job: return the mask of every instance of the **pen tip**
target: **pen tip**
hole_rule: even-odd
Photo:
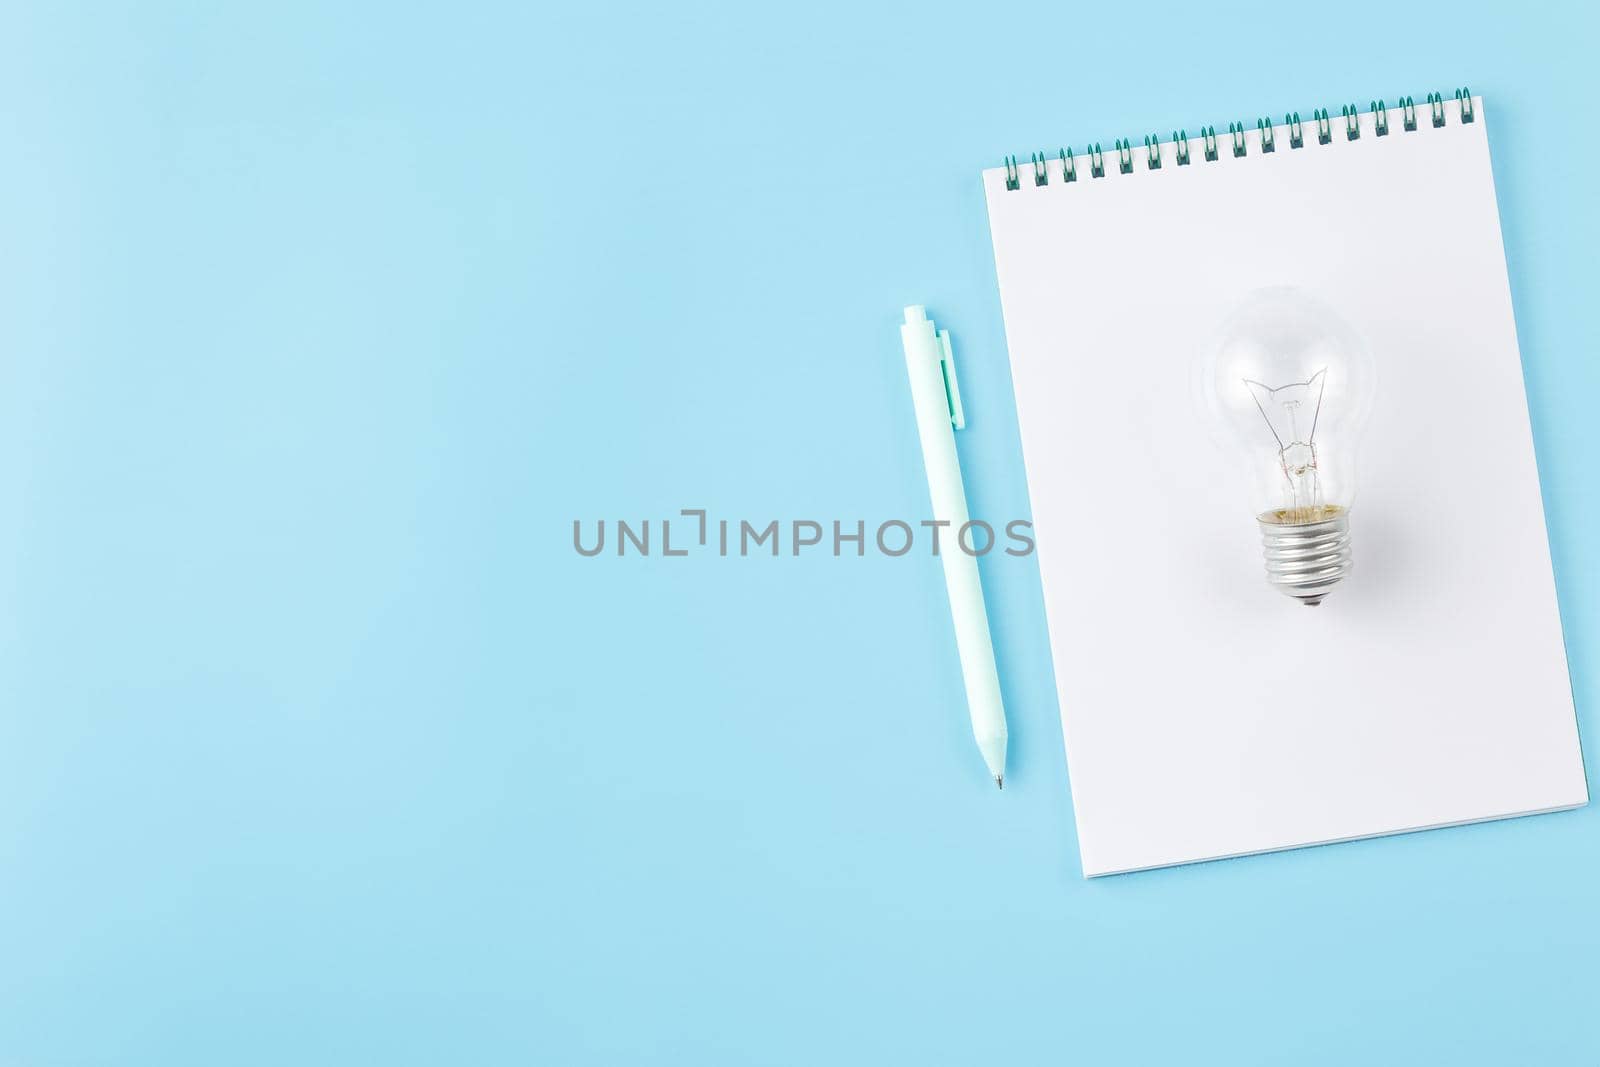
[[[1003,790],[1003,775],[996,775],[995,780],[999,789]]]

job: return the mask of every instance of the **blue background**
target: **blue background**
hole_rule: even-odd
[[[0,17],[0,1055],[4,1064],[1380,1062],[1594,1062],[1600,811],[1578,812],[1099,880],[1080,879],[1037,569],[1032,559],[983,562],[1014,741],[1005,793],[986,779],[970,738],[943,586],[929,558],[579,558],[571,521],[661,518],[693,506],[736,520],[921,517],[927,501],[895,324],[902,304],[922,301],[955,335],[971,427],[959,440],[975,513],[1009,519],[1028,510],[978,169],[1013,153],[1468,85],[1484,95],[1581,729],[1594,733],[1600,632],[1596,282],[1594,18],[1507,4],[1185,5],[1012,3],[606,7],[7,6]]]

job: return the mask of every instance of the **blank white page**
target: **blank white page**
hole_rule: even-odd
[[[1310,122],[1299,150],[1280,125],[1270,155],[1252,130],[1242,159],[1222,136],[1218,161],[1205,161],[1197,138],[1187,167],[1163,144],[1163,167],[1150,171],[1141,146],[1127,175],[1108,152],[1105,178],[1093,179],[1083,157],[1070,184],[1055,160],[1042,187],[1024,162],[1019,190],[1007,190],[1002,168],[984,172],[1084,873],[1088,876],[1580,806],[1587,798],[1504,259],[1481,100],[1472,123],[1448,100],[1443,128],[1421,107],[1415,132],[1391,109],[1389,135],[1377,137],[1369,114],[1352,142],[1338,117],[1326,146]],[[1337,307],[1371,344],[1379,375],[1351,520],[1355,571],[1317,607],[1305,607],[1267,585],[1246,471],[1233,469],[1192,397],[1190,368],[1226,313],[1254,288],[1294,285]]]

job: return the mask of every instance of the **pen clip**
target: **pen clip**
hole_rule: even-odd
[[[940,365],[952,425],[957,430],[965,428],[965,420],[951,344],[948,330],[939,330],[937,334],[941,350]]]

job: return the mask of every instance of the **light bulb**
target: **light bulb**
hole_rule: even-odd
[[[1350,516],[1356,493],[1357,450],[1372,398],[1375,370],[1369,348],[1359,334],[1330,306],[1297,289],[1270,288],[1250,293],[1232,312],[1201,354],[1196,382],[1204,406],[1225,429],[1224,446],[1251,476],[1253,510],[1263,543],[1268,581],[1282,592],[1314,607],[1352,567]]]

